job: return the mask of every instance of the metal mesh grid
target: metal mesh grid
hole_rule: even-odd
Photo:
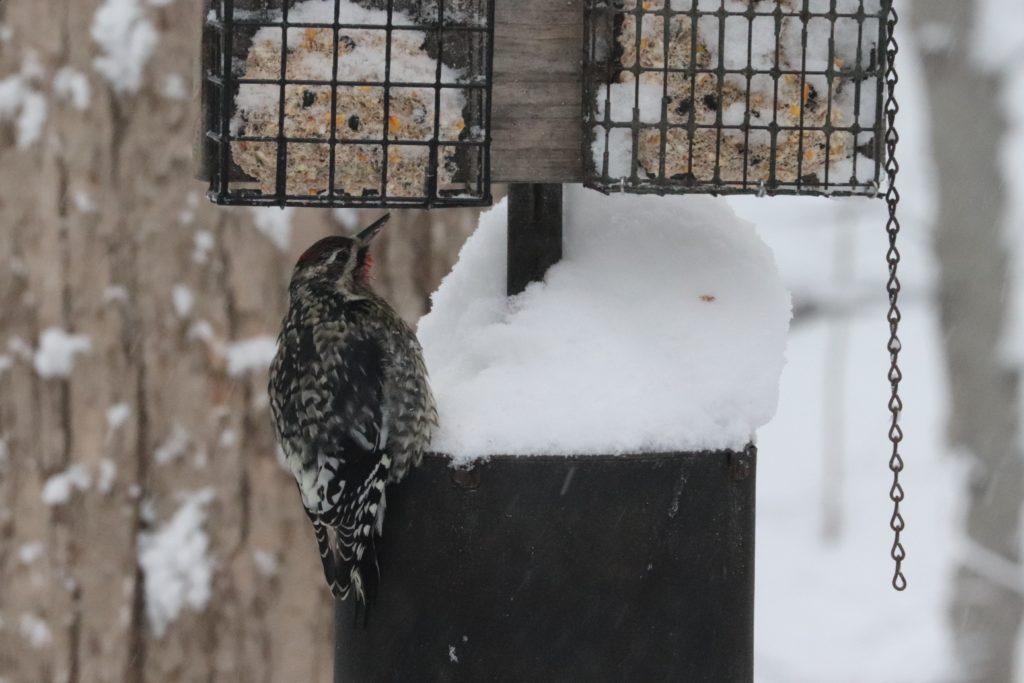
[[[486,205],[490,203],[490,111],[493,41],[493,0],[212,0],[206,19],[206,156],[211,177],[210,198],[219,204],[341,207]]]
[[[586,185],[607,192],[666,193],[878,195],[885,123],[882,113],[887,23],[891,0],[585,0],[586,51],[584,85]]]

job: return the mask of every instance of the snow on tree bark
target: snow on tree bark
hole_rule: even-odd
[[[197,105],[166,84],[192,80],[197,70],[201,3],[85,0],[43,0],[0,5],[0,80],[21,71],[27,54],[38,58],[28,82],[48,99],[48,114],[37,142],[20,148],[16,120],[0,120],[0,452],[0,595],[0,676],[32,681],[329,680],[332,657],[331,601],[320,585],[316,548],[291,484],[277,464],[265,398],[266,372],[248,365],[232,377],[226,351],[234,344],[276,333],[285,308],[287,276],[298,252],[316,237],[343,229],[332,212],[296,211],[285,250],[258,231],[251,211],[217,209],[202,199],[203,185],[192,179],[192,137]],[[145,573],[138,567],[139,537],[160,530],[183,504],[179,494],[212,488],[202,521],[214,567],[209,600],[202,609],[183,609],[159,638],[147,619]],[[447,212],[432,222],[425,212],[402,212],[379,241],[377,285],[411,321],[424,312],[428,297],[476,220],[473,212]],[[143,67],[137,92],[117,86],[94,60],[109,53],[88,34],[99,8],[130,4],[153,29],[157,40]],[[90,339],[71,355],[68,375],[39,376],[32,359],[44,331],[51,328]],[[89,487],[70,487],[66,501],[47,506],[41,495],[46,481],[74,465],[89,473]],[[64,95],[67,68],[86,76],[90,96],[87,103]],[[154,454],[179,428],[184,430],[182,454],[158,463]],[[30,563],[21,562],[17,548],[40,542],[45,551]],[[19,629],[21,623],[48,627],[50,638],[28,638],[42,629]],[[185,287],[193,298],[187,308],[177,287]]]

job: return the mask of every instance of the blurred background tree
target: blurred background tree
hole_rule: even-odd
[[[0,4],[0,328],[0,436],[6,457],[0,458],[0,675],[11,681],[328,680],[332,658],[329,598],[294,486],[279,471],[266,405],[264,368],[286,303],[286,284],[297,253],[322,234],[349,232],[371,216],[345,211],[220,209],[207,204],[204,184],[191,179],[200,2],[193,0],[42,0]],[[375,284],[411,322],[418,318],[476,219],[472,211],[437,213],[402,211],[379,239]],[[187,555],[196,545],[209,550],[211,577],[190,572],[172,553]],[[178,536],[142,563],[146,534],[163,530]]]
[[[915,0],[912,9],[927,85],[938,202],[934,231],[934,249],[939,264],[938,305],[951,397],[948,431],[949,446],[968,461],[967,507],[961,555],[949,610],[963,680],[979,683],[1015,681],[1015,656],[1022,612],[1020,561],[1020,519],[1024,488],[1019,369],[1008,360],[1005,346],[1010,336],[1012,293],[1010,194],[1012,190],[1003,173],[1009,128],[1003,103],[1008,101],[1009,70],[1023,54],[985,32],[991,20],[1014,24],[1020,17],[1009,3],[990,0]]]

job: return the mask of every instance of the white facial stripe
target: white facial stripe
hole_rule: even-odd
[[[349,258],[345,268],[346,275],[354,272],[357,267],[358,263],[358,249],[352,247],[349,251]]]
[[[350,288],[351,283],[355,280],[355,271],[357,267],[358,257],[358,249],[353,247],[349,249],[348,259],[345,263],[344,268],[336,284],[338,291],[351,298],[356,298]]]

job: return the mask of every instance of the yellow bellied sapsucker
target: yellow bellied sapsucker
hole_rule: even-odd
[[[373,539],[382,533],[387,484],[400,480],[428,447],[437,416],[419,343],[411,329],[370,286],[370,242],[389,217],[385,216],[352,239],[338,236],[323,238],[308,249],[296,262],[289,289],[290,299],[270,373],[269,396],[276,431],[288,467],[295,477],[307,513],[313,525],[327,581],[336,597],[344,600],[352,590],[364,604],[374,596],[378,575]]]

